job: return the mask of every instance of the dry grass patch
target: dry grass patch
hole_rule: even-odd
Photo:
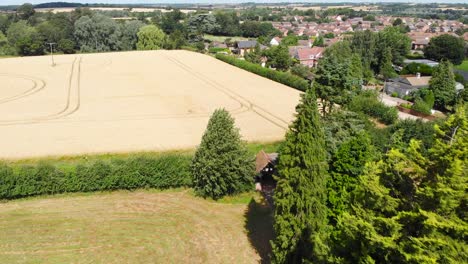
[[[227,199],[222,202],[214,202],[194,197],[189,190],[173,190],[163,192],[149,191],[121,192],[28,199],[0,204],[0,263],[198,263],[256,263],[267,260],[270,248],[267,240],[272,237],[271,222],[271,210],[252,199],[248,204],[249,194],[236,199]]]

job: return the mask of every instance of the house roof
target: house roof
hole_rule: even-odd
[[[429,84],[429,80],[432,78],[429,76],[423,76],[419,77],[406,77],[407,81],[409,82],[411,86],[417,87],[424,86],[428,86]]]
[[[324,48],[322,47],[314,47],[312,48],[308,48],[298,49],[297,52],[297,58],[300,60],[306,60],[315,59],[319,58],[322,54],[324,50]]]
[[[256,158],[256,173],[258,173],[264,169],[268,164],[276,162],[278,157],[278,153],[270,153],[268,154],[263,151],[265,150],[261,150],[261,151],[257,153]]]
[[[298,46],[309,46],[311,42],[310,40],[298,40]]]
[[[257,42],[258,41],[252,40],[248,40],[250,41],[238,41],[237,43],[237,47],[243,49],[250,48],[254,48],[256,46]]]
[[[405,77],[399,77],[391,79],[391,83],[393,83],[393,86],[397,86],[401,88],[407,89],[418,88],[424,87],[429,85],[429,80],[432,78],[429,76],[423,76],[419,77],[413,76],[409,76]]]

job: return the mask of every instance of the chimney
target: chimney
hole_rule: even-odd
[[[421,78],[421,74],[419,72],[417,73],[416,74],[417,79],[420,79]]]

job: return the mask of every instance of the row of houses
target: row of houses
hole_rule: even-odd
[[[303,36],[303,35],[315,37],[316,36],[332,33],[336,36],[356,31],[362,30],[381,31],[386,27],[392,25],[398,17],[384,16],[376,16],[374,21],[364,21],[363,17],[350,18],[346,19],[341,16],[328,17],[331,22],[327,23],[304,22],[302,16],[296,16],[292,17],[285,17],[283,22],[272,22],[273,27],[277,29],[285,36],[292,33],[298,36]],[[451,33],[460,29],[464,29],[465,25],[460,21],[448,20],[425,19],[406,17],[400,17],[403,25],[407,26],[411,33]]]

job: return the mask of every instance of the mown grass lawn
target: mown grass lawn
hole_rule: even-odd
[[[460,70],[467,71],[468,71],[468,60],[464,60],[462,64],[456,66],[455,68]]]
[[[216,202],[195,197],[190,189],[164,191],[142,190],[131,192],[123,191],[108,193],[80,194],[40,197],[0,203],[0,263],[256,263],[266,261],[270,248],[268,241],[272,236],[270,208],[263,204],[260,197],[255,193],[246,194]]]
[[[224,42],[226,39],[230,38],[232,42],[233,41],[237,41],[248,40],[248,38],[246,38],[238,36],[217,36],[205,34],[204,37],[206,39],[212,41]]]

